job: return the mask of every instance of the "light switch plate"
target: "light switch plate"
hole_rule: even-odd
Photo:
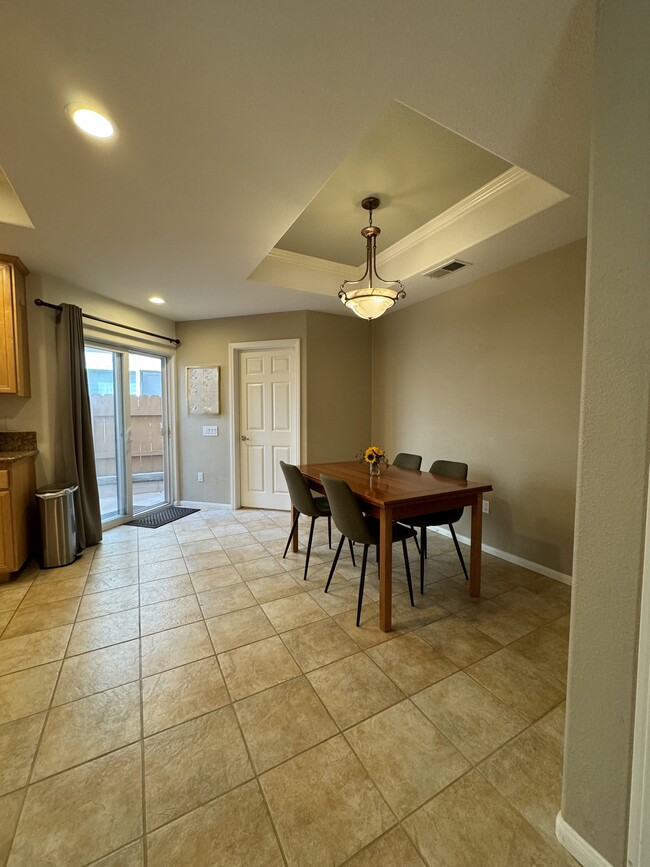
[[[218,426],[204,425],[202,429],[202,434],[204,437],[211,436],[218,436]]]

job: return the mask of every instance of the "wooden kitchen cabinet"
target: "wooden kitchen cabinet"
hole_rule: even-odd
[[[28,270],[18,257],[0,254],[0,395],[5,394],[30,397],[30,390],[28,335],[25,281]]]
[[[34,546],[37,523],[35,511],[35,472],[34,457],[30,456],[15,460],[5,466],[0,466],[0,581],[8,578],[8,573],[19,570],[28,559]]]

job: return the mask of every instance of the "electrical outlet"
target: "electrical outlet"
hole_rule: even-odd
[[[204,473],[202,472],[198,472],[197,475],[197,481],[199,482],[203,482],[204,480]]]
[[[211,436],[215,437],[218,436],[218,426],[204,425],[202,429],[202,435],[205,437]]]
[[[490,505],[489,501],[484,499],[482,502],[482,512],[486,514],[489,514],[490,510]]]

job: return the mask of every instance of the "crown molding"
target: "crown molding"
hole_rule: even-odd
[[[445,211],[377,255],[378,272],[399,272],[402,280],[407,280],[443,264],[447,260],[524,220],[553,206],[567,197],[566,193],[520,168],[515,166],[504,172]],[[337,285],[345,281],[357,282],[366,270],[364,263],[357,267],[289,251],[273,248],[248,278],[257,281],[320,294],[330,294]]]
[[[358,268],[316,257],[306,255],[273,247],[269,252],[266,258],[281,264],[313,270],[322,273],[324,272],[338,277],[342,280],[351,279],[359,273],[363,273],[363,268]]]
[[[378,254],[377,259],[378,265],[388,263],[392,260],[429,240],[438,233],[482,208],[491,201],[508,193],[531,177],[528,172],[518,167],[512,167],[440,214]]]
[[[384,264],[429,240],[437,233],[485,206],[489,202],[509,192],[531,177],[528,172],[518,167],[512,167],[425,224],[398,241],[378,254],[377,259],[378,266]],[[273,247],[267,255],[267,259],[293,267],[297,266],[334,275],[344,280],[352,280],[359,279],[365,270],[365,264],[355,267]]]

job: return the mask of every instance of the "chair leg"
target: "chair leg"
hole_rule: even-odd
[[[345,540],[345,536],[341,536],[335,555],[324,591],[325,593],[328,591],[332,578],[334,574],[339,557]]]
[[[426,526],[422,528],[421,546],[422,545],[424,552],[424,557],[428,559],[428,551],[427,530]]]
[[[364,547],[361,571],[357,613],[356,626],[359,628],[362,606],[364,586],[368,552],[368,545],[365,545]]]
[[[348,540],[349,544],[351,557],[353,566],[354,567],[356,568],[356,563],[355,559],[353,543],[352,540]]]
[[[328,548],[331,549],[332,545],[331,523],[331,516],[328,516]]]
[[[424,545],[425,544],[421,543],[420,550],[420,590],[422,595],[424,592],[424,568],[425,552]]]
[[[404,538],[402,541],[404,559],[407,578],[409,592],[410,598],[411,606],[414,606],[414,601],[412,585],[411,573],[406,541]]]
[[[449,526],[459,559],[462,566],[466,581],[470,579],[469,578],[463,556],[452,524],[449,524]]]
[[[297,512],[291,529],[283,555],[283,559],[286,558],[287,552],[293,536],[297,529],[298,520],[300,515],[301,514]]]
[[[420,552],[420,546],[417,535],[414,537],[414,541],[419,555]]]
[[[306,554],[306,558],[304,574],[304,580],[307,581],[307,574],[313,537],[314,529],[316,518],[312,517],[311,521],[309,537],[307,549]]]

